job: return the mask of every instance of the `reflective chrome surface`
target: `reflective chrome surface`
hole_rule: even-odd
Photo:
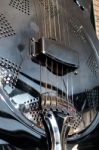
[[[51,146],[51,150],[62,150],[61,145],[61,139],[58,126],[55,118],[52,112],[48,112],[47,117],[46,115],[45,120],[47,124],[50,134]]]
[[[0,53],[1,79],[3,82],[3,86],[1,90],[0,88],[0,93],[3,97],[0,102],[1,103],[0,108],[1,114],[1,118],[6,119],[2,117],[5,113],[10,114],[10,117],[14,115],[14,119],[16,127],[13,131],[13,134],[9,133],[10,125],[7,129],[10,137],[12,136],[15,137],[14,141],[18,141],[16,134],[15,136],[16,131],[23,131],[21,127],[17,129],[18,123],[21,123],[23,128],[27,129],[26,132],[29,133],[29,138],[32,134],[32,138],[35,144],[38,143],[42,146],[44,140],[47,146],[46,129],[42,119],[43,114],[43,118],[47,112],[51,111],[55,114],[57,114],[56,121],[57,119],[58,125],[60,120],[59,115],[67,117],[68,116],[73,117],[72,122],[70,122],[70,126],[71,130],[68,137],[64,135],[68,141],[72,141],[79,140],[93,130],[98,123],[99,113],[98,114],[99,106],[99,42],[96,37],[93,27],[90,21],[89,12],[87,16],[87,9],[81,10],[82,3],[77,1],[69,0],[4,0],[0,0]],[[42,45],[37,44],[42,37],[52,42],[48,46],[45,41],[46,48],[44,46],[42,51]],[[34,57],[35,53],[31,53],[31,47],[35,49],[37,54],[43,51],[44,55],[44,59],[39,54],[40,60],[38,57]],[[88,113],[89,122],[85,124],[86,119],[85,119]],[[8,138],[6,132],[4,134],[3,138],[7,137],[8,142],[10,138]],[[53,50],[51,47],[53,42],[54,44],[55,42]],[[68,58],[64,59],[68,51]],[[77,53],[79,57],[74,57],[75,53]],[[71,49],[76,52],[71,54]],[[73,65],[73,69],[71,69],[71,64]],[[80,134],[81,130],[84,134]],[[34,40],[36,44],[33,45]],[[5,76],[5,69],[7,73]],[[4,132],[6,129],[5,125]],[[52,120],[49,121],[52,123]],[[9,79],[9,75],[11,76]],[[4,108],[1,107],[3,105]],[[85,131],[82,129],[86,129]],[[10,142],[12,142],[12,138]]]

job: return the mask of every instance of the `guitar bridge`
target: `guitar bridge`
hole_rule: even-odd
[[[39,63],[45,66],[51,71],[55,74],[59,75],[63,75],[67,73],[67,72],[71,72],[78,68],[79,64],[79,60],[78,53],[76,51],[72,50],[68,47],[66,47],[62,45],[61,45],[56,41],[51,39],[45,38],[44,37],[40,39],[39,38],[38,42],[36,42],[32,41],[31,44],[30,52],[32,57],[32,60],[38,62],[36,63],[41,62]],[[47,60],[47,66],[46,64],[46,58]]]

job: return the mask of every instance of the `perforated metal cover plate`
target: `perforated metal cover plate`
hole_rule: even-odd
[[[5,16],[3,15],[5,14],[0,14],[0,35],[1,39],[3,37],[13,36],[15,34],[14,30],[10,24],[7,20]]]
[[[9,4],[11,6],[17,9],[22,12],[27,14],[30,15],[30,1],[28,0],[11,0]]]

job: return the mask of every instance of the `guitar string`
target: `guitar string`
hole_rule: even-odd
[[[69,81],[68,69],[67,70],[67,100],[68,104],[67,102],[68,106],[68,112],[69,110],[69,99],[68,95],[69,89],[68,91],[69,86],[68,82],[69,83],[68,79]],[[68,19],[66,19],[66,24],[67,26]],[[68,35],[68,27],[67,29],[67,37]],[[67,4],[67,2],[65,2],[65,7]],[[67,6],[66,8],[65,12],[67,10]],[[69,39],[68,42],[66,43],[69,43]],[[65,17],[66,17],[66,16],[65,15]]]
[[[66,85],[67,89],[66,87],[67,91],[67,102],[68,100],[68,94],[69,90],[68,92],[69,87],[68,80],[68,68],[66,71],[66,76],[67,74],[66,79]],[[68,109],[69,111],[69,107],[68,105]]]
[[[48,10],[49,8],[48,4],[48,0],[45,0],[45,6],[46,18],[46,29],[47,33],[46,34],[46,38],[49,38],[49,14]]]
[[[60,28],[61,24],[60,26],[60,13],[59,2],[60,1],[56,0],[56,4],[57,12],[57,23],[58,21],[57,28],[58,28],[57,31],[59,35],[59,39],[58,39],[61,43],[62,37],[61,26]],[[60,94],[58,94],[58,98],[59,97],[61,96],[62,98],[63,100],[63,84],[61,78],[61,77],[56,78],[59,80],[58,83],[58,87],[58,89],[60,85],[59,84],[62,84],[62,92],[60,96]],[[63,76],[63,63],[62,66],[62,73],[61,71],[62,75],[60,76]],[[58,72],[59,70],[59,65],[58,67]],[[60,81],[60,83],[59,82]]]
[[[43,8],[43,15],[44,19],[43,17],[44,25],[44,29],[43,33],[46,38],[46,21],[45,17],[46,19],[45,14],[45,4],[44,0],[42,2],[42,3],[44,7]],[[40,78],[40,83],[41,85],[41,80],[43,80],[42,76],[43,78],[42,73],[41,66],[40,69],[40,75],[41,73]],[[43,94],[42,89],[42,84],[40,90],[41,90],[41,94]],[[45,92],[43,93],[46,93],[46,89],[45,87]],[[46,72],[46,71],[47,70],[43,71]],[[44,75],[45,77],[45,72]],[[45,69],[45,68],[44,67],[44,69]]]
[[[52,19],[53,20],[53,32],[54,32],[54,38],[55,38],[55,40],[57,40],[57,37],[56,37],[56,17],[55,17],[56,15],[55,14],[56,12],[55,12],[55,0],[50,1],[52,2],[52,7],[50,11],[52,11],[50,16],[54,17]],[[53,71],[53,66],[52,66],[53,65],[53,62],[51,64],[52,71]],[[51,101],[52,101],[52,95],[53,93],[51,94]],[[56,100],[56,106],[57,106],[57,100]],[[51,89],[54,90],[52,89],[52,85],[53,83],[51,85]],[[52,72],[53,75],[53,72]],[[52,61],[54,61],[52,60]],[[57,84],[59,84],[57,83]]]
[[[74,87],[73,83],[74,85],[73,80],[73,73],[70,73],[71,77],[70,76],[71,80],[71,102],[74,106],[73,94],[74,96]],[[68,15],[66,20],[67,26],[67,35],[68,45],[70,48],[70,41],[69,30],[69,26]],[[66,1],[63,2],[65,2],[66,10],[66,14],[68,11],[68,0],[66,4]],[[69,98],[68,96],[68,100],[69,102]],[[69,81],[68,80],[68,82],[69,82]],[[68,86],[68,88],[69,88],[69,87]]]
[[[64,4],[64,0],[63,1],[61,10],[62,12],[62,18],[63,30],[62,29],[63,35],[63,43],[66,47],[66,40],[65,35],[66,37],[66,33],[65,30],[66,32],[65,25],[65,16],[66,18],[65,13]]]
[[[57,16],[58,20],[57,18],[58,22],[58,27],[59,37],[59,41],[61,41],[61,35],[60,22],[59,9],[59,2],[60,1],[56,0],[57,13]]]
[[[63,84],[63,68],[64,70],[63,65],[62,63],[62,74],[61,78],[62,90],[62,100],[64,100],[64,98],[63,91],[64,93]]]
[[[56,24],[55,24],[56,22],[55,22],[55,17],[54,17],[54,29],[55,29],[54,31],[55,31],[55,37],[56,37]],[[58,92],[58,81],[57,81],[57,92]],[[67,88],[67,99],[68,99],[68,88]],[[46,24],[45,24],[45,34],[46,34]],[[46,90],[47,90],[47,83],[46,83]],[[58,71],[58,65],[57,65],[57,71]],[[58,72],[57,72],[57,77],[58,77]],[[47,63],[46,63],[46,67],[47,67]],[[67,81],[67,85],[68,85],[68,81]],[[58,80],[58,78],[57,79]],[[54,9],[54,8],[53,8]],[[45,10],[45,9],[44,10]],[[54,10],[55,11],[55,10]],[[60,30],[60,29],[59,29]],[[60,31],[59,31],[60,32]],[[67,73],[68,74],[68,73]],[[68,79],[68,78],[67,78]],[[67,86],[68,87],[68,86]],[[58,93],[57,94],[58,94]]]
[[[51,30],[52,30],[52,26],[51,25],[52,22],[51,22],[52,20],[51,20],[51,5],[50,4],[51,4],[51,0],[48,0],[48,20],[49,20],[49,23],[48,26],[49,26],[49,35],[48,38],[51,38],[52,36],[51,34],[52,34],[52,31]],[[50,85],[51,85],[51,87],[50,87],[50,95],[49,95],[49,99],[50,99],[50,107],[52,105],[52,80],[51,79],[49,79]],[[52,72],[52,66],[51,66],[51,72]],[[51,60],[51,63],[52,63],[52,60]],[[49,72],[48,72],[48,75],[49,75]],[[50,76],[51,76],[51,73]],[[50,77],[51,78],[51,77]]]
[[[67,32],[68,44],[69,48],[70,47],[70,43],[69,30],[69,22],[67,17]],[[72,98],[71,98],[74,105],[73,98],[73,82],[72,73],[70,73],[71,77],[71,92]],[[67,9],[68,9],[68,0],[67,2]],[[68,10],[67,10],[67,11],[68,11]]]
[[[60,22],[60,15],[61,11],[59,7],[59,3],[58,2],[60,1],[57,0],[57,8],[59,12],[58,13],[58,28],[59,36],[59,40],[62,41],[62,35],[60,34],[62,34]],[[62,88],[62,98],[64,101],[63,91],[64,93],[63,89],[64,90],[63,86],[64,88],[63,79],[63,68],[64,70],[63,65],[62,63],[62,76],[61,80]]]
[[[45,16],[46,12],[45,5],[45,1],[43,0],[44,8],[44,22],[45,30],[45,34],[44,34],[46,38],[46,32],[47,34],[46,27],[46,14]]]
[[[68,68],[66,71],[66,77],[67,75],[66,79],[66,83],[67,89],[66,87],[67,91],[67,94],[66,92],[67,96],[67,101],[68,103],[68,98],[69,100],[68,95],[68,87],[69,89],[68,85],[69,87],[68,82],[69,82],[68,79]],[[67,9],[66,5],[67,7],[67,2],[64,0],[64,5],[66,8],[65,13]],[[67,108],[69,111],[69,104],[67,103],[68,104],[68,108]],[[68,35],[68,28],[67,30],[67,37]],[[66,19],[66,24],[68,20],[69,19]],[[69,41],[68,40],[68,42],[69,42]]]
[[[55,40],[57,40],[56,33],[56,19],[55,14],[55,10],[54,6],[55,8],[54,0],[52,0],[52,9],[53,13],[54,25],[54,30],[55,38],[54,36]]]
[[[65,23],[64,12],[65,14],[64,10],[65,9],[60,10],[63,11],[62,20],[62,21],[63,26]],[[64,101],[63,92],[63,78],[60,78],[62,79],[62,98]],[[65,41],[65,32],[63,32],[64,37],[64,46],[66,44]],[[64,9],[64,5],[65,5],[64,2],[64,0],[63,1],[62,5]],[[63,64],[62,66],[62,77],[63,77]],[[62,30],[64,31],[66,29]],[[64,26],[62,27],[64,28]]]
[[[71,71],[70,75],[71,75],[70,79],[71,77],[71,102],[73,105],[74,108],[74,88],[73,75],[74,75]],[[67,30],[68,44],[69,48],[71,44],[70,43],[69,29],[69,25],[68,16],[67,19]],[[68,11],[68,0],[67,2],[67,6],[66,4],[67,8],[66,10]],[[75,115],[76,117],[76,113],[75,111]]]
[[[35,20],[36,18],[36,23],[39,24],[38,22],[37,9],[36,10],[37,4],[36,5],[34,0],[34,5],[35,11],[36,15],[35,13],[36,17]],[[38,36],[40,36],[40,31],[39,34]]]
[[[53,37],[51,35],[52,26],[51,28],[51,11],[50,0],[48,0],[49,10],[48,9],[49,15],[49,38]]]
[[[72,103],[74,108],[74,90],[73,77],[73,73],[71,73],[71,93],[72,91],[71,96],[71,105]],[[75,110],[75,114],[76,116],[76,112]]]
[[[53,88],[53,84],[52,86],[53,82],[53,60],[51,60],[51,82],[50,80],[51,84],[51,93],[50,102],[50,106],[52,106],[52,102]],[[52,38],[52,23],[51,14],[51,10],[52,4],[49,9],[49,11],[50,15],[49,13],[50,19],[50,38]],[[50,0],[50,5],[52,1]]]
[[[57,31],[58,32],[57,35],[59,35],[59,37],[57,37],[58,43],[59,41],[61,42],[61,28],[60,28],[60,16],[59,15],[60,15],[59,0],[56,0],[56,10],[57,10],[56,17],[57,18],[56,20],[58,20],[56,22],[57,23]],[[59,83],[57,85],[58,85],[57,89],[59,89],[60,85],[62,85],[62,79],[61,78],[63,76],[63,70],[62,71],[61,73],[62,73],[61,77],[60,78],[58,74],[59,74],[59,66],[58,65],[57,80],[58,80],[57,82]],[[60,96],[63,99],[63,86],[62,86],[62,93],[59,94],[57,93],[58,94],[58,98],[60,99]],[[62,67],[64,66],[62,65]],[[56,90],[59,91],[59,90]],[[62,68],[63,69],[63,68]]]
[[[45,88],[46,100],[47,103],[47,57],[46,55],[45,66],[45,71],[46,79],[45,77],[46,82],[45,85],[46,83]]]
[[[52,87],[53,81],[53,59],[51,62],[51,100],[50,105],[52,105],[52,101],[53,91],[53,85]]]
[[[42,93],[42,87],[41,83],[42,79],[42,67],[40,62],[39,61],[40,65],[40,96]]]
[[[59,86],[59,76],[58,78],[59,69],[58,62],[57,65],[57,93],[56,104],[57,107],[58,102],[59,92],[58,94]]]
[[[46,33],[47,34],[46,37],[49,37],[50,38],[52,35],[51,36],[52,32],[51,31],[52,30],[52,27],[51,27],[51,8],[50,8],[50,0],[46,1],[48,5],[48,15],[49,17],[48,18],[49,18],[49,23],[47,27],[47,30],[48,32]],[[47,64],[47,57],[46,57],[46,93],[47,93],[47,88],[49,88],[47,87],[47,81],[48,80],[47,77],[48,77],[48,74],[47,74],[47,65],[49,65]],[[52,85],[51,85],[51,89],[52,89]],[[46,96],[46,100],[47,100],[47,96]],[[51,100],[52,100],[52,96],[51,96]],[[48,28],[48,27],[50,27]],[[45,6],[46,6],[46,5]],[[49,30],[48,30],[49,29]]]
[[[67,26],[67,34],[68,46],[70,46],[70,42],[69,31],[69,26],[68,15],[66,20]],[[68,11],[68,0],[66,4],[66,1],[64,0],[65,4],[63,5],[66,6],[65,12],[67,16],[68,12],[67,14]]]
[[[68,12],[68,1],[66,1],[64,0],[64,5],[63,5],[63,8],[65,6],[66,8],[64,9],[64,19],[65,19],[65,22],[64,22],[65,26],[64,27],[66,26],[66,28],[64,32],[64,39],[67,34],[67,43],[65,38],[65,46],[69,45],[70,46],[70,39],[69,38],[68,16],[67,16],[68,13],[67,13]],[[66,74],[67,74],[67,101],[68,101],[68,109],[69,109],[69,85],[70,83],[69,83],[69,80],[70,78],[69,78],[69,70],[67,69],[67,71],[66,71],[67,73]],[[66,24],[65,23],[66,23]],[[68,43],[68,44],[67,44]]]

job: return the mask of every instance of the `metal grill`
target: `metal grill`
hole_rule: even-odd
[[[93,74],[97,74],[96,73],[99,69],[97,64],[95,56],[92,54],[91,53],[87,61],[87,63],[89,68]]]
[[[9,5],[13,7],[26,14],[30,15],[30,5],[29,0],[11,0]]]
[[[0,14],[0,38],[4,37],[8,37],[14,35],[15,35],[15,33],[12,27],[6,18],[4,14]]]
[[[31,97],[33,98],[28,97],[27,100],[24,96],[24,93],[23,95],[24,99],[24,103],[21,103],[21,105],[19,105],[19,110],[23,113],[25,117],[29,119],[31,122],[32,120],[34,124],[39,127],[43,129],[44,127],[42,121],[41,114],[47,114],[48,110],[50,111],[54,111],[56,113],[66,115],[74,116],[75,120],[74,118],[70,124],[73,129],[76,129],[79,125],[82,120],[82,118],[80,114],[75,112],[74,114],[74,110],[75,109],[72,105],[71,107],[72,104],[68,104],[68,108],[69,106],[70,108],[70,110],[68,110],[69,108],[63,109],[63,107],[60,107],[60,108],[56,106],[55,108],[54,104],[52,105],[46,104],[48,105],[43,106],[42,104],[42,110],[39,110],[40,104],[39,106],[40,100],[40,98],[36,97],[38,98]],[[44,98],[45,97],[41,98],[42,103],[44,102]],[[14,99],[13,98],[12,96],[12,103]],[[21,95],[19,99],[22,99]],[[17,103],[17,101],[14,102]],[[47,101],[48,103],[48,98]],[[72,110],[73,112],[71,112]]]
[[[4,81],[3,82],[10,85],[11,86],[15,86],[17,81],[18,74],[20,69],[20,67],[15,64],[4,58],[0,58],[0,62],[1,70],[0,68],[1,74],[2,76],[3,74],[3,79]],[[6,74],[5,72],[6,69]],[[4,75],[5,73],[5,77]]]

